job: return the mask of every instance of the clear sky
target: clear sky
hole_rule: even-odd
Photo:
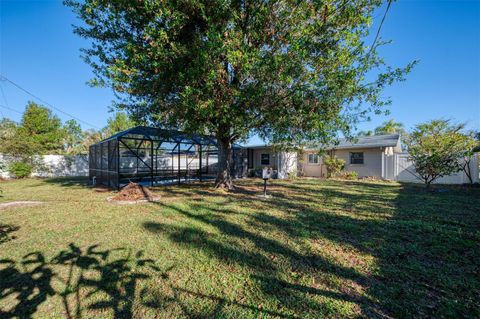
[[[389,65],[402,66],[417,58],[421,62],[409,75],[406,82],[398,83],[387,89],[384,94],[394,99],[390,108],[391,116],[372,116],[372,121],[360,124],[359,129],[372,129],[391,117],[405,124],[408,129],[420,122],[436,118],[450,118],[467,123],[470,129],[480,129],[480,1],[426,1],[400,0],[392,4],[381,33],[382,39],[392,39],[393,43],[381,49],[381,53]],[[19,0],[0,0],[0,73],[55,106],[97,127],[104,127],[114,95],[107,89],[91,88],[84,83],[92,77],[91,68],[81,60],[79,49],[89,44],[72,33],[71,25],[78,22],[68,7],[63,6],[60,0],[31,1]],[[30,97],[7,82],[0,81],[5,97],[0,94],[0,104],[22,112]],[[0,115],[19,121],[20,114],[0,106]],[[64,121],[70,118],[55,111]],[[384,10],[379,10],[377,21],[381,18]],[[251,142],[255,144],[259,140],[254,138]]]

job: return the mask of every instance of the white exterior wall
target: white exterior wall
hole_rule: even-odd
[[[266,167],[270,167],[278,171],[278,178],[282,179],[290,177],[287,174],[294,172],[297,168],[297,152],[274,152],[270,147],[265,147],[261,148],[252,149],[253,161],[253,169],[261,168]],[[269,165],[261,165],[261,154],[270,154],[270,161]]]
[[[88,176],[88,156],[86,155],[67,156],[61,155],[45,155],[41,156],[37,156],[36,160],[38,163],[37,169],[31,175],[35,177],[51,177],[74,176]],[[11,157],[0,155],[0,161],[3,163],[4,169],[0,171],[0,177],[5,178],[9,178],[11,177],[8,171],[8,166],[15,160]]]
[[[297,153],[295,152],[280,152],[278,155],[279,166],[278,167],[278,178],[282,179],[287,178],[288,178],[289,173],[295,172],[297,168]]]
[[[386,160],[393,168],[393,170],[387,172],[386,179],[394,180],[404,182],[423,183],[416,172],[413,163],[408,158],[408,153],[402,153],[400,154],[395,154],[391,156],[386,156]],[[466,174],[462,171],[450,175],[439,178],[432,183],[437,184],[459,184],[470,183],[470,182]],[[479,153],[475,154],[470,163],[470,167],[472,178],[474,183],[479,182]]]

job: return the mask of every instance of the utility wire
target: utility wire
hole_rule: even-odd
[[[2,86],[0,84],[0,89],[5,103],[8,107],[8,102],[7,100]],[[3,112],[0,109],[0,113],[2,116],[3,119],[5,117]]]
[[[4,108],[17,113],[22,114],[23,114],[23,113],[17,110],[7,106],[0,104],[0,107]]]
[[[368,52],[367,56],[370,56],[371,53],[375,47],[375,45],[379,37],[380,33],[388,12],[390,8],[392,1],[393,0],[388,0],[388,3],[384,14],[381,21],[375,37],[369,52]]]
[[[44,100],[25,89],[16,83],[12,81],[6,77],[0,74],[0,79],[6,81],[10,83],[22,91],[36,99],[42,103],[59,112],[69,117],[96,129],[101,129],[95,125],[92,124],[82,120],[77,117],[62,110],[56,107]]]

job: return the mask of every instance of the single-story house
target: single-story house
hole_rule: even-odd
[[[397,153],[401,153],[402,149],[399,134],[393,134],[389,135],[383,135],[359,137],[356,141],[351,141],[344,139],[340,140],[337,145],[328,147],[326,149],[327,154],[337,156],[345,161],[345,166],[344,170],[357,172],[360,177],[373,176],[379,178],[384,178],[385,164],[385,156]],[[272,167],[274,171],[278,171],[278,178],[287,178],[289,173],[300,172],[303,176],[310,177],[326,177],[327,173],[326,166],[323,162],[323,157],[318,154],[320,148],[308,148],[303,151],[298,153],[278,151],[274,151],[273,148],[267,145],[247,146],[248,169],[259,169],[265,167]]]
[[[359,177],[372,177],[380,179],[410,182],[421,182],[407,153],[403,152],[400,134],[390,134],[388,135],[362,136],[353,141],[345,139],[340,140],[338,144],[324,148],[327,155],[334,155],[345,161],[344,171],[356,171]],[[292,152],[276,151],[270,146],[266,145],[246,146],[248,171],[258,171],[265,167],[272,167],[276,178],[287,178],[291,174],[297,174],[307,177],[327,177],[327,172],[326,166],[323,162],[323,156],[318,154],[320,148],[307,148],[300,152]],[[454,174],[440,178],[435,182],[457,184],[468,183],[468,179],[462,171]],[[473,158],[470,165],[474,182],[478,182],[479,176],[478,153]]]

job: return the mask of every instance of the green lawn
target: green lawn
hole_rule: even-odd
[[[341,317],[480,317],[480,189],[444,188],[434,193],[425,191],[419,186],[392,183],[332,181],[309,179],[293,181],[273,181],[271,187],[272,199],[260,200],[261,180],[238,181],[239,189],[232,193],[213,190],[206,185],[157,188],[162,197],[162,202],[137,205],[113,205],[104,200],[113,193],[87,187],[82,179],[30,180],[0,182],[3,192],[0,202],[19,200],[38,200],[46,202],[40,206],[0,209],[0,318],[12,316],[47,318],[71,317],[94,318],[256,318],[285,317],[298,318]]]

